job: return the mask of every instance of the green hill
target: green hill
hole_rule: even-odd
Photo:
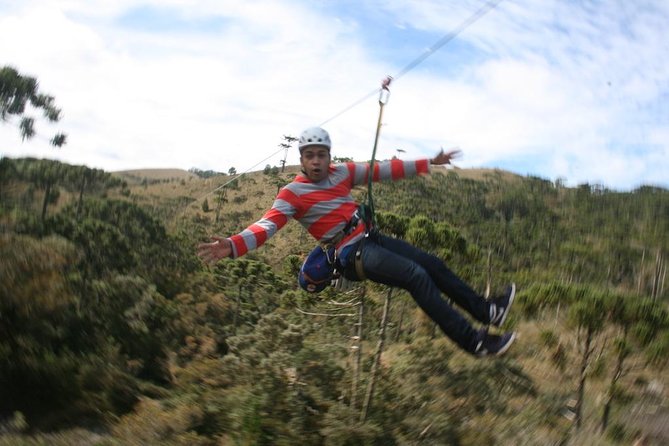
[[[213,234],[230,235],[253,223],[271,204],[278,189],[297,174],[297,165],[238,176],[170,170],[149,170],[110,173],[46,160],[3,158],[0,163],[0,444],[356,444],[533,445],[628,444],[644,434],[649,445],[669,442],[669,328],[666,260],[669,253],[669,190],[648,186],[626,193],[586,184],[572,188],[536,177],[523,177],[498,170],[438,169],[430,176],[373,186],[379,226],[438,255],[478,290],[494,293],[511,280],[519,285],[518,301],[506,326],[520,332],[518,341],[504,358],[477,360],[463,354],[434,327],[405,292],[368,284],[350,284],[348,290],[329,289],[317,296],[304,294],[296,285],[295,272],[315,242],[293,221],[261,248],[240,259],[206,267],[195,256],[195,246]],[[382,314],[388,299],[389,315],[384,344],[379,344]],[[364,200],[365,187],[354,194]]]

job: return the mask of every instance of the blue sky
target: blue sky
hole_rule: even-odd
[[[0,154],[7,156],[38,156],[110,170],[149,168],[191,168],[244,171],[258,163],[278,165],[283,153],[262,160],[276,152],[283,134],[297,135],[304,128],[324,122],[376,89],[385,76],[396,74],[487,3],[479,0],[364,0],[360,1],[234,0],[0,0],[0,63],[37,77],[43,90],[55,96],[64,116],[56,127],[38,121],[38,138],[22,144],[14,121],[0,126]],[[392,84],[377,156],[383,160],[405,149],[407,159],[434,155],[441,146],[461,148],[460,167],[494,167],[553,180],[560,178],[572,186],[586,182],[624,191],[645,184],[669,187],[669,43],[669,1],[634,1],[505,0]],[[333,154],[363,161],[370,157],[378,111],[376,95],[326,123],[334,143]],[[49,147],[46,140],[58,129],[69,134],[69,143],[60,150]],[[295,149],[288,156],[289,165],[299,162]]]

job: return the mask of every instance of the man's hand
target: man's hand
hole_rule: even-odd
[[[430,160],[430,164],[439,165],[451,164],[451,160],[457,158],[461,155],[461,151],[456,149],[457,150],[452,150],[448,152],[444,152],[443,147],[440,152],[434,158]]]
[[[220,259],[228,257],[232,255],[232,246],[230,241],[226,238],[216,236],[212,236],[210,239],[214,241],[210,243],[203,243],[199,245],[197,254],[206,262],[210,264],[214,264]]]

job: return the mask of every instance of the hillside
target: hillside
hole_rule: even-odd
[[[190,172],[180,169],[138,169],[136,170],[129,170],[112,172],[112,174],[116,175],[131,184],[140,184],[144,181],[152,182],[163,181],[177,181],[183,179],[188,180],[197,176]]]
[[[301,226],[292,221],[265,245],[241,259],[205,266],[195,256],[195,246],[213,234],[232,234],[252,223],[270,206],[279,187],[291,180],[299,169],[251,172],[236,179],[229,175],[200,176],[179,170],[149,170],[108,173],[53,162],[3,159],[0,195],[1,249],[0,290],[0,444],[301,444],[606,445],[630,444],[643,435],[649,445],[669,442],[669,291],[666,282],[666,259],[669,252],[669,190],[645,187],[625,194],[586,184],[572,189],[546,180],[495,170],[447,169],[426,177],[373,186],[379,226],[441,257],[475,289],[495,293],[512,280],[519,286],[518,300],[504,329],[516,329],[520,336],[506,357],[477,360],[461,352],[427,319],[406,292],[363,283],[341,292],[333,287],[314,297],[296,287],[295,272],[314,243]],[[388,298],[389,317],[378,365],[374,367],[384,306]],[[361,200],[367,193],[363,186],[353,192]]]

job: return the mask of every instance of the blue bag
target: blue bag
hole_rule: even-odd
[[[321,246],[316,246],[306,258],[302,266],[298,275],[298,281],[301,287],[308,292],[313,293],[317,293],[328,287],[335,276],[335,247],[325,248]]]

